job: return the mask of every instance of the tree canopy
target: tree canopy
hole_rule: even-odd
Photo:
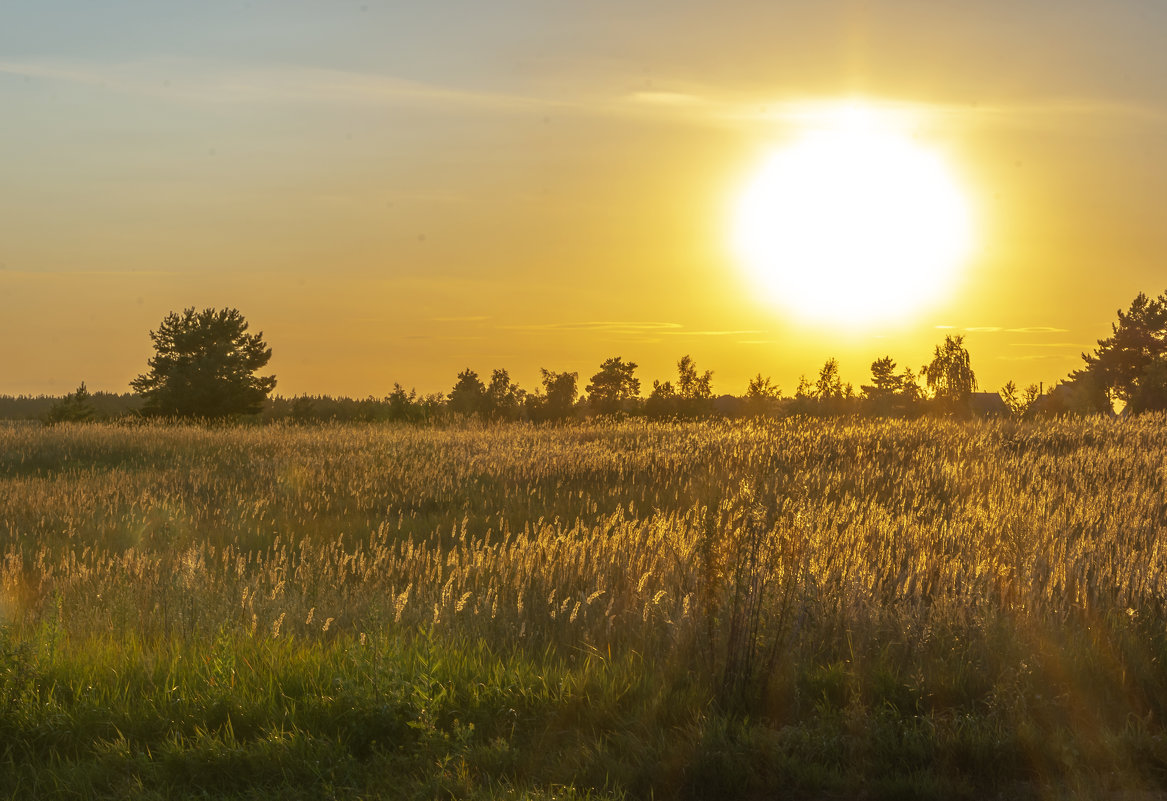
[[[973,392],[977,389],[977,382],[971,366],[971,358],[968,351],[963,344],[963,335],[954,336],[945,337],[945,342],[935,348],[933,359],[923,370],[927,386],[932,390],[936,400],[950,412],[967,411],[969,401]]]
[[[1095,380],[1112,399],[1118,399],[1130,405],[1134,411],[1167,408],[1167,325],[1167,291],[1155,298],[1150,298],[1144,293],[1139,293],[1126,312],[1117,310],[1118,321],[1112,324],[1112,335],[1099,341],[1093,354],[1081,354],[1086,366],[1072,373],[1072,378],[1077,380],[1089,377]]]
[[[555,372],[542,368],[541,374],[544,393],[540,403],[536,403],[537,408],[536,416],[543,419],[556,420],[566,419],[572,415],[577,394],[578,372]]]
[[[487,391],[476,371],[467,368],[458,374],[456,383],[448,395],[448,405],[451,411],[467,416],[479,414],[485,411],[487,402]]]
[[[131,381],[131,387],[144,398],[143,414],[214,419],[258,413],[276,384],[276,377],[255,375],[271,360],[272,352],[262,338],[262,333],[248,334],[248,324],[238,310],[208,308],[198,312],[193,306],[180,313],[170,312],[150,335],[156,352],[148,361],[148,371]]]
[[[603,361],[599,372],[592,376],[591,382],[586,388],[589,403],[596,412],[610,414],[621,410],[624,402],[639,397],[640,381],[634,375],[637,363],[623,361],[621,357],[613,357]]]
[[[92,397],[83,381],[74,392],[66,395],[59,401],[55,403],[42,419],[46,425],[68,422],[85,422],[94,419],[95,413]]]

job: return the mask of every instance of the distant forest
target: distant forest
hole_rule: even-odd
[[[689,419],[719,417],[854,416],[890,417],[1007,415],[1018,418],[1042,414],[1106,412],[1097,393],[1084,393],[1079,382],[1069,381],[1043,395],[1035,384],[1020,392],[1011,382],[999,392],[977,392],[977,383],[962,338],[957,335],[936,348],[933,361],[917,375],[910,369],[897,370],[896,362],[887,356],[872,363],[870,382],[858,387],[842,381],[837,360],[828,359],[813,381],[803,376],[790,396],[760,373],[750,380],[743,395],[713,394],[712,371],[699,372],[689,355],[678,360],[676,380],[655,381],[645,394],[636,375],[638,364],[616,357],[606,360],[581,393],[577,373],[542,371],[541,386],[531,392],[514,383],[506,370],[496,368],[485,382],[471,368],[460,372],[450,392],[421,395],[398,384],[388,396],[359,399],[327,396],[266,397],[259,412],[238,418],[258,422],[318,423],[323,422],[402,422],[418,424],[446,424],[465,420],[498,421],[565,421],[599,415],[638,416],[654,419]],[[88,392],[84,384],[66,396],[0,396],[0,419],[51,423],[77,421],[130,421],[143,418],[144,398],[136,393]]]
[[[813,379],[803,376],[788,395],[768,377],[758,373],[740,395],[713,394],[713,371],[701,371],[688,354],[678,360],[675,379],[653,382],[651,388],[642,387],[637,364],[617,356],[605,360],[582,388],[579,373],[541,370],[541,386],[529,390],[514,383],[506,369],[496,369],[485,379],[469,367],[458,374],[449,392],[421,395],[398,384],[386,397],[272,396],[276,377],[256,375],[272,356],[261,334],[249,334],[247,323],[236,309],[191,309],[168,315],[151,335],[157,349],[147,372],[130,383],[136,393],[90,393],[84,383],[67,396],[0,396],[0,419],[54,423],[147,418],[232,419],[262,422],[396,422],[442,424],[460,421],[566,421],[604,415],[673,419],[762,416],[968,417],[998,415],[1018,418],[1063,414],[1114,414],[1116,402],[1124,413],[1167,410],[1167,294],[1152,298],[1140,293],[1091,355],[1083,354],[1084,365],[1046,393],[1035,384],[1023,389],[1010,382],[996,391],[980,391],[963,336],[947,336],[917,374],[886,356],[871,363],[869,384],[843,382],[837,359],[828,359]]]

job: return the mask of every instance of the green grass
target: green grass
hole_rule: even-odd
[[[993,689],[1014,694],[993,705],[924,710],[927,688],[904,688],[882,663],[865,670],[838,663],[796,668],[792,688],[805,704],[779,718],[720,714],[698,677],[629,653],[613,660],[594,654],[500,654],[488,645],[439,642],[424,636],[308,642],[230,637],[186,644],[94,639],[63,644],[46,632],[18,643],[6,634],[0,652],[0,791],[11,797],[468,798],[637,797],[758,798],[780,789],[794,797],[979,798],[1001,790],[1044,797],[1053,788],[1070,795],[1153,786],[1167,767],[1167,744],[1149,721],[1109,722],[1090,714],[1084,697],[1077,704],[1044,698],[1027,687]]]

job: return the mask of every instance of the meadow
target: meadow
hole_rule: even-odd
[[[0,793],[9,797],[462,798],[927,798],[1155,796],[1167,790],[1167,418],[1152,413],[1131,419],[1078,418],[1034,422],[822,419],[655,423],[633,420],[564,426],[503,425],[490,427],[93,425],[0,426]]]

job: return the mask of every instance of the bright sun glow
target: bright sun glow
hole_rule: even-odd
[[[970,209],[959,184],[942,157],[899,129],[893,116],[868,106],[849,104],[805,115],[806,132],[769,156],[747,184],[735,210],[733,238],[735,250],[776,302],[803,319],[853,326],[902,319],[943,297],[951,289],[955,276],[970,254],[972,243]]]

